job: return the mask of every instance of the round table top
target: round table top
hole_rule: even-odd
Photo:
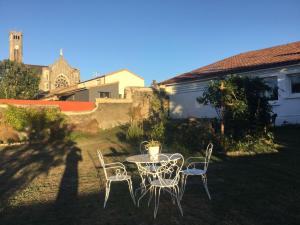
[[[173,154],[172,160],[176,160],[180,159],[180,157],[179,155],[175,155],[172,153],[161,153],[163,154],[158,154],[158,157],[156,159],[150,158],[149,154],[146,154],[134,155],[126,158],[126,161],[134,163],[158,163],[160,162],[169,160],[169,156],[170,158]]]

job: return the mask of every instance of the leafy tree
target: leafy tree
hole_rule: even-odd
[[[165,136],[165,127],[168,117],[168,110],[167,112],[168,106],[168,99],[166,94],[164,90],[160,89],[157,84],[154,80],[152,84],[153,94],[150,100],[150,104],[149,117],[148,121],[150,128],[150,132],[149,137],[152,139],[157,140],[161,142],[164,142]]]
[[[40,78],[34,70],[23,64],[8,60],[0,61],[0,98],[29,99],[33,99],[37,96],[39,89]]]
[[[271,120],[271,107],[265,94],[271,90],[271,88],[265,84],[261,78],[251,78],[244,76],[230,76],[225,79],[212,81],[204,92],[202,96],[197,98],[197,101],[201,104],[211,104],[216,110],[220,120],[221,120],[221,133],[222,137],[226,136],[238,140],[245,137],[247,135],[259,135],[264,133]]]

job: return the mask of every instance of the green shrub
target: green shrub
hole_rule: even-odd
[[[55,108],[28,108],[9,106],[7,110],[4,112],[4,116],[5,122],[11,126],[18,131],[24,131],[27,133],[30,140],[40,140],[52,138],[63,138],[66,136],[67,128],[66,120],[63,114],[59,113],[61,112]]]
[[[24,135],[23,135],[19,137],[21,142],[23,142],[28,141],[28,137]]]
[[[191,153],[190,149],[184,145],[180,144],[182,143],[175,142],[173,143],[171,143],[165,150],[164,148],[164,152],[169,150],[170,152],[171,153],[175,153],[173,152],[179,153],[186,157],[187,157],[192,154]]]
[[[226,140],[227,144],[227,148],[229,152],[245,152],[260,153],[264,153],[276,151],[276,145],[274,141],[274,138],[273,133],[270,132],[263,136],[255,136],[247,135],[244,139],[237,141],[232,140],[234,139],[228,139]]]
[[[9,106],[7,110],[4,111],[4,116],[5,122],[11,126],[18,131],[25,131],[26,127],[30,126],[29,125],[28,110],[25,108],[19,107]]]
[[[15,142],[14,139],[10,138],[8,138],[7,141],[8,144],[11,144]]]
[[[143,138],[144,132],[142,126],[137,122],[131,122],[131,123],[128,128],[126,135],[126,139],[130,141],[139,141]]]
[[[71,132],[69,136],[70,140],[75,141],[79,140],[80,139],[88,138],[89,136],[89,134],[87,133],[85,133],[81,131],[74,131],[72,132]]]
[[[192,120],[171,120],[167,123],[166,128],[166,144],[169,146],[174,146],[174,143],[182,148],[188,149],[191,152],[200,150],[205,149],[208,143],[211,142],[217,143],[216,139],[212,121],[205,119],[194,119]]]

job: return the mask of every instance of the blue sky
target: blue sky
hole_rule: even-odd
[[[90,79],[95,72],[103,74],[124,68],[128,69],[144,77],[147,85],[153,80],[161,81],[181,73],[189,71],[238,53],[296,41],[300,41],[300,1],[285,0],[280,1],[272,0],[247,1],[197,0],[143,0],[71,1],[61,0],[37,1],[0,0],[0,60],[8,58],[8,31],[13,30],[24,31],[24,63],[46,65],[52,64],[59,57],[59,49],[63,48],[65,58],[72,66],[81,69],[81,80]]]

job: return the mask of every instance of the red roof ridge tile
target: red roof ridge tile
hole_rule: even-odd
[[[164,81],[160,84],[166,84],[177,83],[188,80],[193,80],[208,76],[222,75],[230,73],[245,72],[250,70],[254,70],[268,68],[276,66],[290,65],[291,64],[300,63],[300,41],[279,45],[278,45],[262,49],[249,51],[237,54],[210,64],[191,71],[186,73],[184,73]]]

